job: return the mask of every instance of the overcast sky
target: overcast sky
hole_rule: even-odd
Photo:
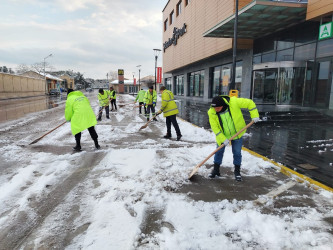
[[[125,77],[132,78],[132,72],[136,72],[134,77],[138,78],[138,70],[137,65],[141,65],[141,77],[154,73],[154,48],[162,49],[162,11],[168,0],[54,0],[50,1],[40,0],[1,0],[0,9],[0,66],[7,66],[15,71],[18,65],[23,63],[29,65],[38,62],[42,62],[51,52],[53,56],[46,59],[56,70],[72,70],[82,72],[86,78],[103,79],[109,71],[121,68],[125,69]],[[158,60],[158,66],[162,65],[162,52]]]

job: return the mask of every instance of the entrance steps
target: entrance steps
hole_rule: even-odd
[[[289,122],[287,123],[304,122],[313,122],[317,123],[326,122],[333,122],[333,118],[318,111],[311,110],[305,111],[301,111],[297,110],[299,111],[263,111],[259,112],[261,123],[278,123],[282,122],[284,123]],[[250,118],[249,114],[244,114],[246,120],[250,120]]]

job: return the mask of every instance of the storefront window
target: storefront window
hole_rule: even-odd
[[[277,52],[276,61],[292,61],[293,59],[293,55],[294,49],[292,48],[290,49],[282,50]]]
[[[217,67],[215,67],[213,72],[213,76],[212,93],[212,97],[216,96],[221,94],[221,66]]]
[[[173,90],[171,88],[171,78],[166,78],[165,81],[165,85],[166,89],[171,90],[169,91]]]
[[[257,64],[261,63],[261,54],[259,55],[255,55],[253,58],[253,64]]]
[[[176,76],[175,79],[175,93],[173,94],[178,95],[184,95],[184,76],[182,75],[178,76]]]
[[[192,96],[202,97],[204,93],[204,70],[199,71],[190,73],[189,82],[189,95]]]
[[[294,60],[296,61],[301,60],[313,60],[315,56],[315,50],[316,44],[314,43],[313,43],[305,45],[296,47],[295,50]]]
[[[318,42],[317,57],[318,58],[324,57],[333,56],[333,39],[327,39],[329,40],[325,40]]]
[[[276,57],[276,53],[274,52],[266,54],[264,54],[262,56],[262,60],[263,64],[265,62],[274,62]]]
[[[241,62],[237,62],[236,64],[236,68],[235,83],[235,90],[236,88],[239,92],[240,94],[241,90],[242,76],[242,60]]]

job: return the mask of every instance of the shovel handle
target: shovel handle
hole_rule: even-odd
[[[68,121],[66,121],[64,122],[48,132],[35,140],[28,145],[31,145],[36,143],[44,137],[52,132],[58,128],[66,123]]]

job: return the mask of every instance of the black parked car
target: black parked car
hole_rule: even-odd
[[[50,89],[49,95],[60,95],[60,91],[57,89]]]

